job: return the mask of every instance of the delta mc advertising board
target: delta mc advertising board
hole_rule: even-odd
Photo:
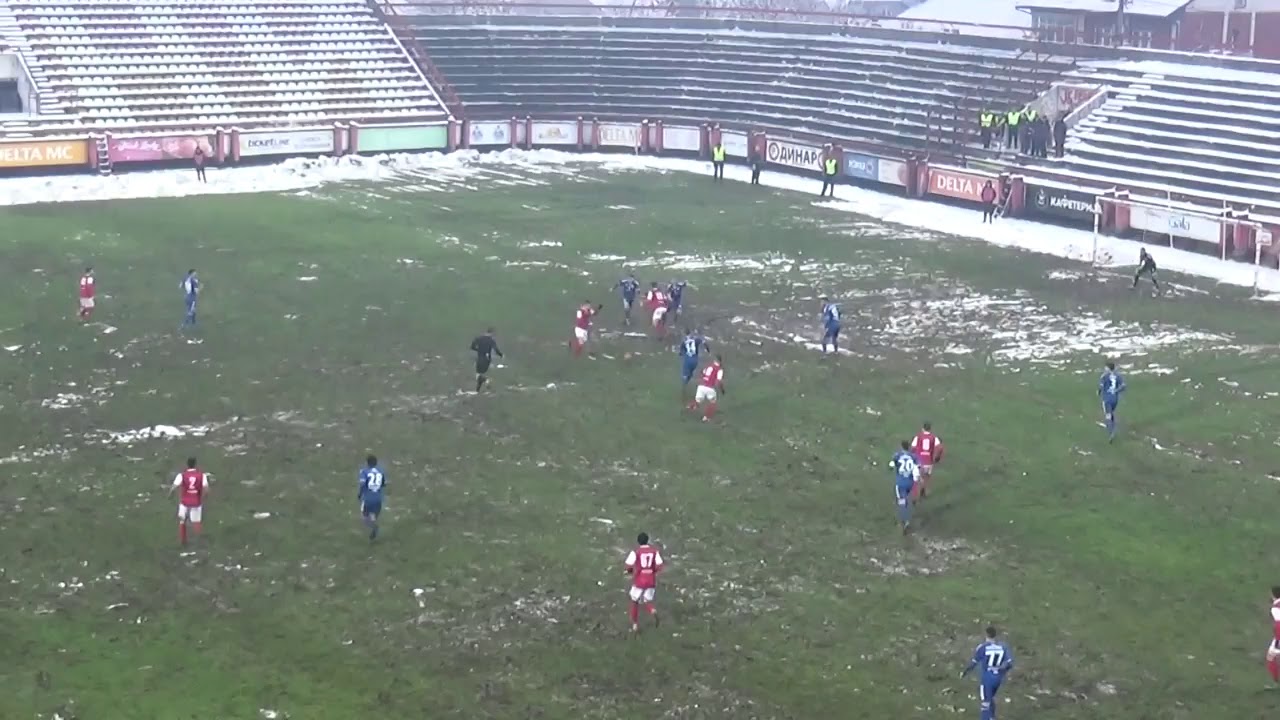
[[[51,140],[49,141],[0,142],[0,168],[7,169],[88,165],[88,144],[86,140]]]

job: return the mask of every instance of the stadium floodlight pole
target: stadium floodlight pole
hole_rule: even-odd
[[[1095,200],[1093,208],[1094,222],[1090,265],[1096,269],[1097,265],[1098,251],[1098,241],[1100,229],[1102,212],[1101,200],[1095,196]]]
[[[1260,296],[1260,268],[1262,253],[1262,244],[1255,230],[1254,239],[1255,252],[1254,265],[1253,290],[1253,297],[1256,298]]]

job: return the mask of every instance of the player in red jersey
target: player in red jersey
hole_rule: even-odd
[[[1270,611],[1273,628],[1273,637],[1266,654],[1266,663],[1268,671],[1274,683],[1280,684],[1280,586],[1273,586],[1271,590],[1272,602]]]
[[[655,627],[660,624],[654,601],[657,577],[663,567],[664,561],[658,549],[650,545],[647,533],[641,532],[637,538],[637,548],[631,551],[625,560],[626,572],[632,576],[632,586],[629,593],[630,599],[629,614],[632,624],[632,632],[639,632],[638,618],[640,605],[643,604],[648,612],[654,619]]]
[[[933,466],[941,462],[943,457],[943,446],[941,441],[931,430],[931,423],[926,421],[922,424],[922,428],[913,439],[910,448],[916,458],[920,473],[920,481],[915,487],[913,500],[921,499],[927,496],[928,485],[933,470]]]
[[[651,287],[646,296],[646,307],[652,312],[652,326],[656,337],[660,339],[665,336],[666,328],[665,319],[668,311],[669,301],[665,292],[659,288],[657,282],[652,282]]]
[[[93,267],[86,267],[84,273],[80,279],[79,284],[79,319],[83,322],[88,321],[92,313],[95,306],[95,281]]]
[[[689,404],[688,409],[694,410],[706,403],[704,408],[702,422],[708,422],[714,415],[717,408],[718,394],[726,394],[723,382],[724,373],[722,356],[716,355],[715,361],[703,369],[700,381],[693,402]]]
[[[169,490],[170,496],[176,490],[180,492],[178,514],[180,543],[185,547],[188,538],[187,527],[189,521],[197,537],[202,529],[202,502],[209,488],[209,479],[207,474],[198,469],[196,458],[190,457],[187,461],[187,468],[176,476]]]
[[[570,344],[575,357],[580,356],[589,339],[589,330],[593,317],[603,308],[603,303],[593,306],[588,302],[584,301],[576,311],[574,331],[574,337]]]

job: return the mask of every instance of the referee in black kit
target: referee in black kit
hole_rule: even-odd
[[[477,376],[476,381],[476,392],[478,393],[487,380],[487,373],[491,363],[492,355],[496,353],[500,359],[504,355],[499,348],[494,337],[494,330],[491,326],[485,333],[476,337],[470,345],[470,349],[476,353],[475,371]]]

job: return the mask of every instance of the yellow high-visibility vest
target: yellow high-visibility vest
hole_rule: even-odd
[[[713,149],[713,162],[724,162],[726,153],[723,145],[716,145]]]
[[[983,112],[980,117],[980,123],[982,127],[987,128],[991,127],[993,125],[995,118],[993,113],[989,112]]]
[[[1021,117],[1021,112],[1016,110],[1014,111],[1010,111],[1007,115],[1007,123],[1012,126],[1016,126],[1020,123]]]
[[[828,158],[825,162],[826,174],[831,175],[836,174],[837,170],[837,161],[833,158]]]

